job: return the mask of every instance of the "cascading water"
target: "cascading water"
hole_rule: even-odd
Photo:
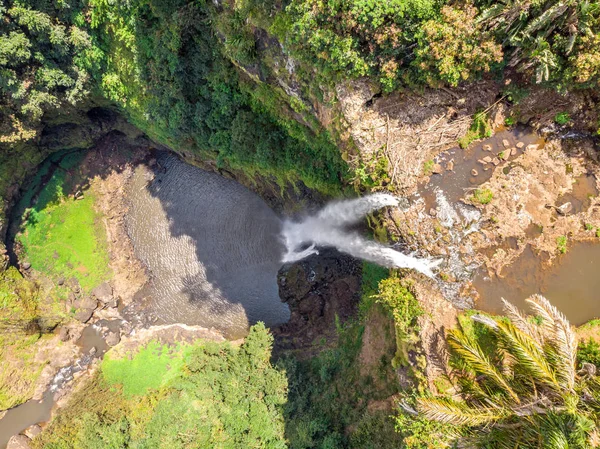
[[[414,269],[430,277],[434,276],[433,269],[442,261],[419,258],[404,254],[393,249],[366,239],[357,233],[348,230],[347,226],[358,223],[366,214],[388,206],[399,206],[399,200],[394,196],[387,194],[375,194],[361,198],[330,203],[316,214],[306,217],[301,222],[285,221],[282,230],[282,234],[287,250],[283,257],[283,262],[293,262],[304,258],[312,254],[318,253],[316,246],[326,246],[333,247],[342,252],[390,268],[409,268]],[[302,249],[305,245],[310,245],[307,249]]]

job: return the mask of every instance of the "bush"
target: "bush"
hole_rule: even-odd
[[[492,201],[493,197],[493,192],[489,189],[476,189],[473,194],[470,201],[484,205],[488,204]]]
[[[490,71],[493,65],[501,62],[503,57],[502,48],[489,33],[484,33],[476,20],[477,10],[472,5],[459,9],[448,6],[444,6],[441,11],[441,17],[424,22],[415,36],[417,44],[413,65],[417,68],[421,76],[432,86],[440,86],[444,84],[456,86],[459,82],[469,80],[481,73]]]

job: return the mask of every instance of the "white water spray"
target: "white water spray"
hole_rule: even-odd
[[[334,202],[329,204],[315,215],[309,216],[300,222],[284,221],[282,232],[287,251],[283,258],[283,262],[292,262],[300,260],[312,254],[318,254],[315,246],[329,246],[355,257],[370,261],[389,268],[411,268],[433,278],[433,268],[439,264],[441,260],[434,261],[427,259],[416,258],[399,252],[370,240],[364,238],[355,232],[349,231],[343,227],[359,222],[366,214],[387,206],[398,206],[399,200],[390,194],[376,194],[360,198]],[[312,246],[303,250],[299,249],[308,244]]]

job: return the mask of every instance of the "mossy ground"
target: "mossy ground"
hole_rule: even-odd
[[[31,187],[23,199],[22,204],[34,202],[33,207],[26,208],[23,215],[24,219],[17,241],[22,247],[21,258],[31,263],[32,268],[55,281],[61,278],[68,279],[75,278],[86,293],[110,277],[110,271],[108,265],[108,252],[105,231],[100,214],[94,209],[95,197],[91,189],[79,188],[84,184],[78,177],[78,164],[84,153],[73,153],[63,157],[43,188],[39,191],[37,201],[34,200],[36,186],[53,169],[46,164],[42,166]]]

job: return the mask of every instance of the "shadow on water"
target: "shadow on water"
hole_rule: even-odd
[[[232,338],[243,337],[249,325],[263,320],[267,326],[281,324],[289,319],[289,309],[281,301],[278,294],[277,279],[283,248],[279,238],[281,221],[260,197],[234,181],[189,165],[169,153],[157,153],[156,162],[136,169],[129,186],[129,212],[125,221],[137,256],[147,267],[151,274],[151,281],[140,294],[144,298],[145,308],[124,311],[153,316],[156,323],[182,323],[216,328]]]
[[[480,294],[476,307],[493,314],[502,314],[501,298],[505,298],[522,309],[527,309],[526,298],[537,293],[544,295],[575,325],[580,325],[592,319],[600,317],[600,302],[597,295],[600,290],[600,276],[598,276],[598,267],[600,263],[600,243],[575,243],[566,254],[555,260],[552,266],[547,267],[548,257],[546,253],[537,254],[528,246],[517,260],[510,266],[503,270],[502,277],[493,276],[490,280],[487,274],[479,273],[474,280],[474,286]]]

